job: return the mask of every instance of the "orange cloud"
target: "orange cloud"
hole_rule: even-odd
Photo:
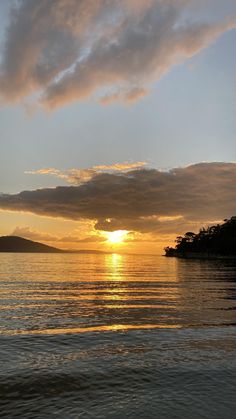
[[[129,162],[117,163],[109,165],[98,165],[94,166],[94,169],[98,171],[127,171],[140,168],[146,166],[147,164],[148,163],[144,161],[141,161],[137,162]]]
[[[98,174],[104,172],[117,172],[128,171],[141,168],[147,165],[147,162],[125,162],[123,163],[117,163],[109,165],[97,165],[87,169],[71,169],[66,171],[62,171],[54,168],[45,168],[34,170],[27,171],[24,173],[29,174],[48,175],[53,176],[57,178],[62,179],[72,184],[77,184],[89,181],[91,179]]]
[[[124,89],[123,93],[122,90],[114,93],[107,94],[100,99],[100,103],[104,105],[108,105],[114,102],[121,101],[119,102],[123,102],[126,104],[132,104],[132,103],[137,101],[148,94],[148,89],[141,87],[136,86],[126,91]]]
[[[85,236],[82,235],[78,232],[73,234],[69,234],[64,236],[53,235],[34,229],[33,229],[28,226],[24,226],[22,227],[18,226],[12,231],[11,235],[23,237],[31,240],[38,241],[47,242],[70,243],[70,244],[94,243],[104,242],[105,238],[101,235],[97,234],[92,234]]]

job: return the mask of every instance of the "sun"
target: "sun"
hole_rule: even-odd
[[[128,231],[124,230],[118,230],[111,232],[107,232],[105,233],[107,240],[110,244],[120,244],[124,242],[126,237],[128,233]]]

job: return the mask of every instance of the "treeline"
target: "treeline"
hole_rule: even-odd
[[[203,254],[226,255],[236,255],[236,217],[232,217],[231,219],[224,220],[224,224],[219,224],[200,229],[199,233],[195,234],[194,232],[186,232],[184,236],[178,236],[176,239],[176,244],[175,248],[170,247],[166,247],[165,250],[166,256],[173,256],[193,254],[201,253]]]

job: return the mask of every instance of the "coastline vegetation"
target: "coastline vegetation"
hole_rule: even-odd
[[[192,231],[186,232],[184,236],[178,236],[176,239],[176,245],[174,248],[169,246],[165,248],[165,256],[170,257],[195,258],[203,258],[232,257],[236,258],[236,217],[231,217],[230,219],[226,219],[223,224],[212,225],[206,228],[201,228],[198,233],[190,232]]]

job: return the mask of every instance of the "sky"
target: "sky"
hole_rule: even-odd
[[[63,248],[113,250],[111,251],[160,253],[165,245],[172,243],[176,235],[222,220],[236,214],[235,182],[236,178],[236,4],[235,0],[70,0],[1,0],[0,7],[0,235],[14,234]]]

